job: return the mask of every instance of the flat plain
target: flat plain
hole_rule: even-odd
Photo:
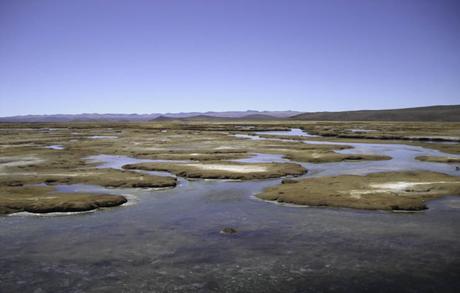
[[[459,265],[458,210],[460,206],[460,122],[325,122],[285,120],[273,121],[204,121],[23,123],[1,123],[0,128],[0,218],[3,268],[0,279],[6,290],[41,288],[48,291],[71,287],[77,292],[93,288],[123,288],[127,291],[151,290],[158,291],[191,290],[219,292],[237,288],[254,292],[272,291],[277,288],[305,288],[308,282],[313,288],[368,289],[394,285],[401,289],[410,281],[416,281],[413,290],[429,286],[459,287],[459,282],[452,268]],[[412,250],[418,257],[408,257],[405,242],[418,246]],[[378,264],[370,260],[373,252],[378,259],[388,253],[388,258]],[[367,253],[357,254],[357,247],[366,247]],[[12,222],[20,225],[16,231],[10,229]],[[73,255],[85,256],[76,263]],[[38,278],[35,272],[46,270]],[[359,218],[369,218],[364,224]],[[347,269],[347,263],[357,266]],[[12,272],[22,270],[21,276]]]

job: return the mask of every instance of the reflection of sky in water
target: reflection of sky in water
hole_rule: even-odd
[[[450,264],[459,252],[460,242],[457,232],[459,198],[455,197],[431,202],[429,210],[417,213],[398,213],[344,209],[286,207],[252,199],[252,195],[265,187],[278,184],[279,179],[244,182],[229,182],[196,180],[175,189],[156,191],[137,189],[110,189],[81,185],[60,187],[61,191],[107,192],[133,196],[137,204],[66,217],[2,217],[0,223],[0,239],[2,264],[0,271],[3,288],[20,288],[27,292],[40,288],[47,292],[63,291],[69,284],[84,291],[126,288],[130,291],[141,291],[146,288],[151,292],[163,292],[164,287],[185,292],[196,291],[194,286],[217,288],[217,292],[226,292],[225,288],[234,288],[235,284],[253,292],[271,292],[282,288],[286,293],[301,287],[328,288],[333,284],[335,288],[356,291],[365,290],[376,284],[397,287],[412,281],[411,289],[420,289],[427,285],[450,286],[459,283]],[[225,227],[234,227],[240,232],[231,236],[218,233]],[[424,279],[413,274],[414,266]],[[395,267],[400,279],[394,279]],[[21,274],[7,274],[13,270]]]
[[[424,162],[416,160],[415,157],[420,156],[441,156],[460,157],[459,155],[446,154],[440,151],[425,148],[421,147],[397,144],[376,144],[354,143],[337,143],[339,144],[350,145],[354,147],[353,149],[340,150],[336,153],[349,154],[367,154],[384,155],[392,157],[392,160],[374,161],[350,162],[332,163],[316,165],[309,164],[310,169],[317,171],[318,176],[349,174],[362,175],[374,172],[398,171],[411,170],[424,170],[445,173],[451,175],[460,175],[460,173],[456,170],[454,165],[439,163]]]
[[[454,164],[450,164],[426,162],[415,160],[416,156],[439,156],[460,157],[460,155],[449,154],[436,150],[415,146],[400,144],[379,144],[318,141],[309,140],[303,142],[309,144],[319,144],[348,145],[354,147],[350,149],[338,150],[337,153],[348,154],[367,154],[384,155],[392,157],[392,160],[375,161],[345,162],[317,164],[307,163],[301,163],[310,171],[303,177],[316,176],[333,176],[345,174],[360,175],[364,175],[369,173],[395,171],[414,170],[422,170],[446,173],[446,174],[460,176],[460,172],[456,170]],[[255,135],[236,135],[237,137],[258,140],[269,140]],[[289,131],[278,131],[280,135],[289,133]],[[281,141],[288,141],[285,138]],[[255,157],[251,161],[254,162]]]
[[[295,136],[310,137],[314,137],[317,135],[312,135],[307,132],[300,129],[294,128],[288,131],[264,131],[256,132],[256,134],[263,135],[263,134],[268,135],[288,135]]]
[[[105,168],[122,169],[122,166],[129,164],[143,163],[154,162],[175,162],[179,163],[183,162],[187,162],[189,161],[173,160],[161,160],[143,159],[139,159],[125,156],[109,155],[101,154],[103,155],[99,155],[91,156],[87,158],[88,162],[93,163],[98,163],[97,168]],[[128,171],[143,173],[152,175],[167,176],[176,176],[168,172],[160,171],[131,170]]]
[[[49,145],[51,146],[47,146],[46,148],[56,150],[63,150],[64,148],[64,146],[60,145]]]
[[[1,252],[0,281],[5,292],[41,290],[45,292],[67,291],[70,287],[78,291],[133,291],[166,292],[171,291],[192,292],[271,292],[275,291],[294,292],[302,288],[312,288],[321,291],[362,291],[385,288],[406,288],[416,291],[434,288],[444,291],[460,286],[460,281],[455,269],[460,253],[458,232],[460,197],[448,197],[430,202],[428,210],[416,213],[399,213],[323,208],[298,208],[281,206],[253,199],[253,195],[266,187],[279,184],[280,179],[236,182],[196,180],[185,181],[176,188],[159,190],[105,188],[86,185],[57,186],[60,191],[98,192],[127,195],[137,204],[65,217],[0,217],[0,238]],[[304,164],[310,171],[306,176],[349,174],[415,168],[441,171],[451,173],[447,164],[424,163],[413,160],[416,155],[443,155],[439,152],[412,146],[384,144],[352,144],[356,148],[340,152],[371,153],[393,156],[391,161],[348,162],[321,164]],[[123,164],[146,161],[119,156],[101,156],[92,159],[105,162],[98,167],[120,168]],[[281,160],[277,155],[255,154],[249,161]],[[225,227],[234,227],[240,232],[233,235],[223,235],[218,232]]]

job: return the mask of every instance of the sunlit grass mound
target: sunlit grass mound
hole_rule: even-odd
[[[195,163],[151,163],[129,164],[122,167],[126,169],[130,169],[156,171],[166,171],[171,172],[179,176],[189,178],[218,179],[227,179],[244,180],[259,179],[276,178],[290,175],[294,176],[303,175],[306,171],[301,165],[293,163],[244,163],[219,161],[217,162]]]
[[[419,210],[427,208],[424,202],[445,195],[460,195],[460,178],[439,173],[419,171],[421,172],[390,172],[370,174],[365,176],[347,175],[303,179],[298,181],[288,180],[277,186],[268,188],[256,196],[262,199],[284,203],[314,206],[342,207],[375,210]]]

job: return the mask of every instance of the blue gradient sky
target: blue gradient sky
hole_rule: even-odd
[[[392,108],[439,104],[460,104],[460,1],[425,0],[361,0],[276,1],[228,0],[189,1],[157,0],[146,1],[86,0],[65,1],[29,0],[0,0],[0,115],[98,112],[103,113],[136,113],[224,110],[298,110],[302,111]]]

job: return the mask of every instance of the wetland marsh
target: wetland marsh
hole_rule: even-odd
[[[0,228],[1,258],[0,281],[5,292],[18,291],[75,292],[120,290],[126,292],[300,292],[299,288],[315,291],[370,291],[392,288],[399,291],[453,291],[459,289],[460,243],[460,172],[456,169],[460,151],[460,123],[300,122],[296,121],[232,122],[196,122],[4,124],[0,127]]]

